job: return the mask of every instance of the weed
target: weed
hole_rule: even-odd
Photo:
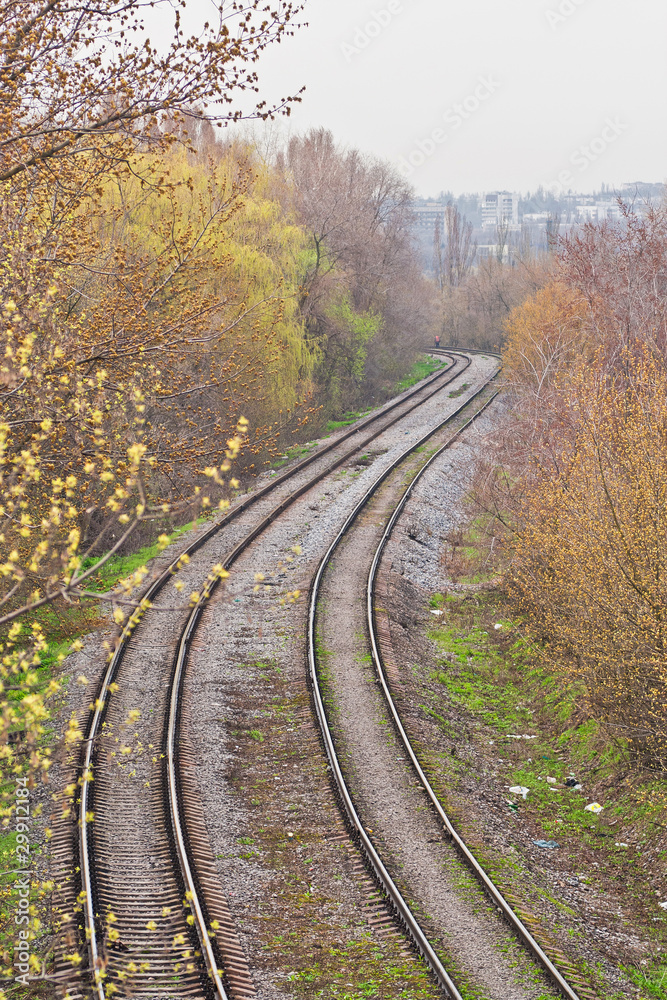
[[[633,983],[641,988],[645,997],[657,1000],[667,1000],[667,965],[661,964],[656,964],[651,968],[644,969],[632,968],[625,969]]]
[[[464,383],[459,389],[451,391],[449,394],[449,398],[458,398],[466,391],[470,388],[470,384]]]
[[[427,356],[423,356],[415,364],[409,373],[397,384],[396,389],[398,393],[402,392],[431,375],[439,369],[448,367],[446,363]]]

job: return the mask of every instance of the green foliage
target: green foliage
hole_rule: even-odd
[[[422,356],[413,366],[411,370],[399,381],[396,387],[396,392],[400,393],[420,382],[438,370],[447,367],[447,363],[435,359],[427,356]]]
[[[126,556],[115,556],[105,563],[99,573],[91,577],[90,590],[102,594],[115,589],[120,581],[130,576],[158,555],[164,547],[164,543],[157,543],[143,547],[136,552]],[[168,536],[169,543],[175,541],[185,532],[203,522],[204,518],[199,518],[194,522],[175,528]],[[83,564],[83,568],[92,568],[101,557],[88,557]]]
[[[639,986],[642,992],[642,1000],[667,1000],[667,965],[657,963],[651,968],[627,968],[626,970],[632,982]]]
[[[341,407],[346,399],[352,398],[364,380],[366,372],[365,368],[370,344],[383,331],[383,320],[380,314],[371,309],[363,311],[355,310],[349,292],[343,291],[328,304],[323,316],[322,324],[326,332],[325,342],[321,346],[321,361],[319,367],[319,376],[326,386],[329,406],[335,411]]]

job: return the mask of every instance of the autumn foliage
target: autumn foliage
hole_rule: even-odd
[[[326,416],[389,394],[423,342],[427,322],[414,322],[421,287],[408,236],[408,190],[386,165],[337,148],[328,134],[293,139],[284,154],[264,161],[250,144],[216,128],[249,115],[265,118],[288,109],[296,95],[256,104],[257,57],[293,29],[300,4],[226,3],[214,8],[214,20],[187,33],[182,24],[185,2],[65,3],[24,0],[5,4],[0,15],[0,314],[0,758],[9,769],[18,765],[13,741],[20,740],[22,759],[46,771],[51,752],[43,740],[47,698],[54,690],[37,671],[49,644],[47,607],[62,613],[105,600],[119,623],[132,612],[145,567],[102,598],[90,586],[92,576],[114,555],[150,541],[166,545],[168,529],[228,503],[230,493],[282,453],[309,420],[312,435]],[[157,16],[173,20],[173,32],[161,50],[149,40]]]
[[[648,355],[627,360],[625,371],[608,374],[599,360],[592,366],[582,366],[567,379],[567,417],[577,430],[576,437],[561,436],[558,471],[543,469],[533,475],[523,499],[510,589],[574,681],[584,683],[591,711],[615,736],[623,738],[645,763],[666,763],[667,723],[664,694],[667,674],[667,372]]]
[[[575,684],[590,712],[625,748],[636,764],[663,769],[667,766],[667,706],[664,694],[667,677],[667,366],[664,317],[667,313],[666,221],[664,212],[655,209],[640,217],[628,210],[619,225],[589,226],[562,244],[556,283],[548,287],[510,315],[505,364],[515,403],[504,447],[504,461],[487,480],[487,495],[505,515],[512,560],[507,585],[531,633],[560,665],[564,683]]]
[[[587,340],[584,334],[585,305],[580,295],[561,283],[551,283],[514,309],[505,325],[506,339],[503,355],[504,369],[508,383],[525,397],[541,402],[552,387],[556,376],[561,376],[585,354]]]

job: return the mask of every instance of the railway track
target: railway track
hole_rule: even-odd
[[[202,535],[157,577],[144,593],[142,603],[125,630],[105,672],[87,724],[79,768],[78,839],[79,885],[92,994],[99,1000],[130,989],[137,994],[239,998],[253,995],[252,980],[215,878],[215,866],[197,810],[196,795],[187,774],[193,758],[181,733],[183,683],[192,638],[203,610],[215,590],[219,578],[210,578],[176,640],[154,644],[160,661],[175,646],[167,692],[158,672],[147,670],[146,648],[138,636],[147,616],[173,613],[169,606],[157,607],[175,573],[183,573],[190,557],[218,536],[220,531],[324,458],[327,465],[298,486],[260,518],[219,561],[228,570],[242,553],[287,507],[384,431],[435,396],[468,368],[471,360],[443,352],[452,363],[450,368],[433,376],[310,455],[239,504]],[[124,718],[115,689],[123,679],[123,669],[128,663],[134,671],[134,684],[144,684],[165,718],[162,743],[150,767],[140,750],[130,775],[118,771],[118,755],[133,751],[127,745],[131,719]],[[156,834],[150,844],[141,843],[132,822],[118,823],[118,802],[131,805],[132,812],[150,811]],[[352,439],[352,447],[341,451],[341,445]]]
[[[110,829],[113,822],[113,809],[98,808],[105,796],[113,798],[114,782],[105,775],[111,766],[105,740],[124,725],[121,717],[114,718],[112,690],[127,654],[129,660],[141,647],[135,631],[142,613],[124,634],[102,682],[88,728],[81,765],[80,835],[81,887],[93,995],[101,1000],[126,988],[137,995],[241,998],[254,996],[253,982],[217,881],[214,862],[197,811],[196,791],[188,775],[195,761],[182,731],[184,680],[192,643],[202,614],[220,579],[214,575],[206,582],[200,598],[179,632],[164,707],[164,731],[158,767],[161,780],[151,792],[153,806],[164,826],[164,834],[154,847],[153,897],[167,916],[168,941],[145,912],[136,916],[136,899],[127,885],[128,877],[145,877],[146,871],[123,868],[114,888],[115,898],[123,900],[129,913],[111,914],[125,924],[120,950],[114,950],[113,929],[104,906],[112,873],[90,819],[92,813]],[[329,462],[259,518],[220,562],[228,570],[253,541],[295,501],[382,432],[439,392],[468,368],[470,360],[457,365],[450,352],[446,352],[456,370],[437,374],[397,402],[370,417],[306,459],[245,500],[185,551],[192,556],[225,526],[324,457],[331,456]],[[357,831],[363,849],[400,919],[449,996],[459,998],[457,988],[389,876],[359,821]],[[328,562],[342,537],[391,470],[433,436],[433,429],[392,464],[353,512],[324,560]],[[334,773],[335,750],[326,741],[326,716],[318,692],[314,646],[312,642],[309,658],[318,717],[323,727],[325,744]],[[174,561],[150,586],[143,598],[152,603],[184,564],[182,559]],[[571,1000],[584,1000],[563,979],[558,988]],[[524,927],[521,937],[539,960],[539,947]],[[439,455],[477,417],[475,413],[439,451]],[[446,426],[471,404],[469,399],[439,426]],[[167,890],[157,885],[169,869],[174,883]],[[314,634],[316,599],[312,594],[309,635]],[[518,931],[520,922],[506,902],[506,917]],[[376,668],[384,678],[378,642],[375,636]],[[545,955],[543,963],[556,982],[559,974]],[[350,813],[343,782],[338,791],[349,818]],[[383,547],[400,513],[400,509],[386,528]],[[354,437],[354,446],[340,455],[340,445]],[[369,577],[368,606],[372,614],[372,582]],[[325,565],[323,560],[313,591],[314,596]],[[379,549],[374,564],[375,573],[382,553]],[[392,699],[385,679],[386,697]],[[411,489],[403,496],[402,510]],[[369,437],[359,433],[372,428]],[[118,892],[124,880],[126,892]]]
[[[374,877],[396,918],[400,922],[431,969],[445,994],[455,1000],[461,1000],[461,994],[442,960],[393,879],[366,827],[363,808],[359,809],[340,759],[331,719],[332,707],[327,711],[318,655],[318,607],[322,599],[324,578],[339,547],[383,484],[405,459],[426,443],[433,435],[429,434],[403,453],[360,500],[343,525],[319,565],[309,598],[307,643],[310,677],[317,716],[337,796],[353,836],[359,846]],[[377,678],[396,733],[418,781],[438,819],[445,838],[454,844],[461,857],[473,872],[493,906],[498,910],[561,995],[571,1000],[591,1000],[595,996],[572,968],[571,978],[577,983],[568,982],[484,870],[458,833],[434,791],[403,726],[382,659],[375,604],[375,589],[378,571],[386,545],[415,487],[429,469],[494,400],[495,392],[472,416],[468,418],[428,460],[411,480],[389,518],[372,558],[366,585],[366,618],[371,654]],[[443,423],[448,424],[456,418],[456,414]],[[358,545],[355,549],[355,558],[359,558]]]

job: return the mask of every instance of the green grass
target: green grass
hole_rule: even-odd
[[[447,363],[435,359],[427,356],[422,356],[415,364],[412,368],[396,386],[396,392],[400,393],[413,386],[437,371],[447,367]]]
[[[329,420],[326,425],[324,432],[325,437],[337,430],[350,425],[367,416],[372,412],[372,408],[361,411],[351,411],[343,415],[342,419],[336,420]]]
[[[289,977],[298,995],[310,998],[325,998],[329,1000],[360,1000],[391,997],[397,1000],[425,1000],[436,997],[437,991],[431,983],[431,978],[425,967],[417,968],[411,959],[403,963],[393,960],[376,946],[368,934],[364,933],[359,940],[343,943],[339,947],[321,948],[321,957],[295,972],[291,973]],[[275,939],[274,946],[282,951],[289,950],[294,934],[287,934]]]
[[[667,965],[663,964],[656,964],[650,967],[644,969],[628,968],[625,969],[633,983],[641,988],[643,996],[649,1000],[667,1000]]]
[[[651,871],[642,865],[652,838],[662,837],[667,815],[667,783],[659,774],[630,774],[622,743],[612,742],[598,723],[586,713],[584,692],[563,680],[549,658],[522,638],[520,624],[511,620],[510,609],[500,592],[486,591],[465,595],[432,594],[429,607],[445,612],[428,630],[438,649],[435,668],[430,671],[433,716],[453,702],[472,719],[480,759],[490,757],[498,771],[497,784],[504,798],[514,801],[513,809],[532,821],[540,839],[554,839],[560,846],[560,853],[569,857],[573,872],[591,872],[590,878],[610,880],[622,894],[638,933],[658,949],[667,947],[667,915],[660,910],[651,883]],[[667,999],[667,967],[662,959],[654,968],[627,970],[646,998]],[[500,882],[510,889],[518,882],[508,860],[493,854],[484,860],[490,870],[496,868]],[[442,781],[457,783],[469,766],[445,754],[442,758]],[[526,878],[523,885],[558,908],[566,927],[572,919],[571,909]],[[507,792],[514,785],[530,789],[526,801]],[[584,808],[595,800],[605,807],[598,817]],[[583,786],[581,791],[566,787],[565,781],[572,776]],[[531,740],[511,740],[509,736],[534,736]],[[437,693],[439,685],[443,691],[442,708]],[[590,869],[591,851],[597,867]]]
[[[303,458],[311,452],[316,447],[316,442],[309,442],[305,444],[296,444],[287,449],[286,452],[271,464],[271,469],[280,469],[288,462]]]
[[[101,594],[110,591],[123,579],[129,576],[158,555],[160,550],[157,542],[151,545],[143,547],[135,553],[125,556],[115,556],[109,559],[99,571],[87,581],[87,589]],[[176,528],[169,536],[170,543],[176,540],[183,534],[204,522],[207,518],[201,517],[195,521]],[[83,565],[83,569],[91,569],[103,556],[85,559]]]

